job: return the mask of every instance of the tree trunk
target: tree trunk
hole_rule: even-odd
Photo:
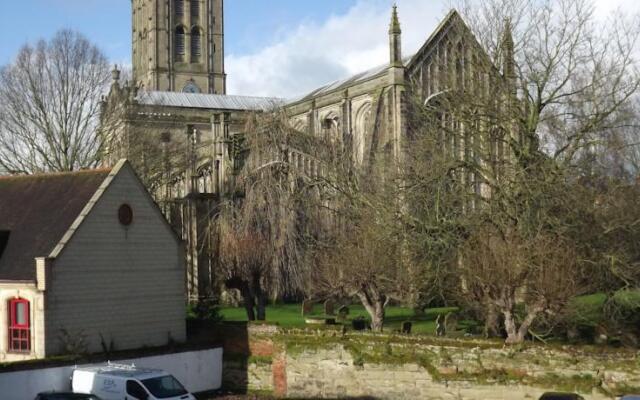
[[[518,329],[515,317],[510,310],[504,310],[503,314],[505,318],[505,328],[507,335],[505,343],[508,344],[518,344],[524,342],[524,335],[521,335],[521,330]]]
[[[379,301],[374,304],[374,312],[371,316],[372,320],[371,327],[372,331],[377,332],[382,332],[383,328],[385,312],[384,304]]]
[[[244,284],[241,291],[244,301],[244,305],[247,315],[248,321],[256,321],[255,309],[254,311],[255,304],[254,297],[250,289],[248,284]]]
[[[507,333],[507,338],[505,342],[507,344],[518,344],[523,343],[528,332],[537,315],[544,310],[544,307],[540,305],[535,305],[529,310],[524,320],[518,328],[515,317],[511,311],[504,311],[503,313],[505,317],[505,326]]]
[[[249,282],[240,278],[234,277],[235,278],[228,279],[225,283],[227,287],[231,289],[235,289],[239,290],[243,299],[243,305],[246,311],[248,321],[255,321],[256,317],[255,312],[255,302],[254,298]]]
[[[260,282],[258,282],[255,290],[256,302],[257,316],[257,320],[262,321],[266,321],[266,311],[267,297],[265,293],[261,287]]]
[[[385,314],[386,296],[379,294],[375,289],[369,288],[369,290],[364,289],[357,293],[358,296],[371,318],[371,329],[375,332],[382,332],[383,328]]]

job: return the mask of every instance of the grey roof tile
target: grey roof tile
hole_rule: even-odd
[[[273,98],[242,96],[231,95],[201,94],[174,92],[154,91],[140,91],[135,100],[140,104],[144,105],[207,109],[213,109],[235,111],[268,111],[276,108],[283,103],[281,99]]]

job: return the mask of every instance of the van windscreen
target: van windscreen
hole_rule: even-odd
[[[154,397],[161,399],[181,396],[187,394],[189,394],[177,379],[170,375],[160,377],[147,379],[141,381],[143,384]]]

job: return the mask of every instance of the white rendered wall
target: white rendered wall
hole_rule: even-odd
[[[221,388],[222,372],[222,348],[204,350],[117,361],[123,364],[134,364],[139,367],[162,369],[175,376],[185,387],[189,391],[193,393],[215,390]],[[61,367],[4,373],[0,373],[0,400],[31,400],[39,393],[45,391],[70,391],[70,379],[74,366]]]

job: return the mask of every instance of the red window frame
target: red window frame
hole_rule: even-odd
[[[8,348],[10,352],[27,353],[31,351],[30,318],[30,305],[29,300],[18,298],[9,300],[9,311]],[[17,321],[17,311],[19,305],[25,305],[26,321],[22,324]]]

